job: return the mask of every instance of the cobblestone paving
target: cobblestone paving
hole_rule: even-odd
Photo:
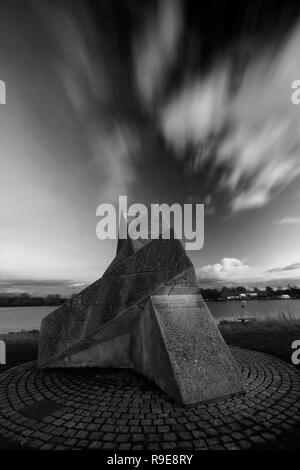
[[[78,449],[147,450],[218,449],[244,449],[274,446],[287,431],[300,424],[300,374],[296,369],[282,361],[266,354],[231,347],[232,352],[240,366],[247,391],[245,395],[197,406],[183,407],[173,403],[152,383],[130,370],[95,369],[38,371],[34,362],[23,364],[0,375],[0,434],[27,448],[48,449]],[[37,420],[25,416],[22,412],[23,408],[43,399],[61,405],[53,413]]]

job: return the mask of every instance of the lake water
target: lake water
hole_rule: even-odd
[[[6,332],[20,330],[24,329],[28,330],[35,329],[40,329],[40,323],[43,318],[57,307],[0,307],[0,332]]]
[[[209,302],[207,302],[212,314],[216,320],[218,322],[224,319],[226,320],[230,320],[242,317],[255,317],[258,319],[264,319],[280,317],[283,318],[283,314],[287,318],[291,317],[300,319],[300,299],[296,300],[288,299],[290,300],[283,300],[261,300],[239,301]]]
[[[283,314],[287,317],[291,316],[300,319],[300,300],[276,300],[260,301],[253,300],[249,301],[207,302],[211,312],[218,323],[223,319],[231,320],[243,316],[254,316],[259,319],[279,317]],[[57,307],[9,307],[7,308],[0,308],[0,332],[5,332],[21,330],[39,329],[42,318],[52,311]]]

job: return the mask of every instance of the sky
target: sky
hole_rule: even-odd
[[[117,203],[119,195],[127,195],[130,203],[205,203],[205,240],[203,250],[189,252],[197,272],[200,285],[210,287],[234,284],[272,286],[300,285],[300,154],[300,108],[291,102],[291,82],[300,78],[300,8],[297,1],[250,0],[243,2],[219,0],[204,2],[172,0],[61,1],[5,0],[0,3],[0,79],[6,82],[7,103],[0,105],[0,292],[71,295],[100,277],[115,255],[116,241],[96,239],[96,208],[101,203]]]

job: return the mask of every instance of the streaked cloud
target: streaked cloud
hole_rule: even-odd
[[[287,271],[300,270],[300,262],[298,262],[282,267],[277,267],[269,269],[268,272],[272,273],[275,272],[282,272]]]
[[[112,68],[118,69],[120,65],[117,61],[108,57],[105,34],[99,36],[95,22],[91,16],[89,10],[84,8],[84,4],[80,2],[80,17],[66,8],[52,5],[41,13],[41,20],[52,35],[52,40],[56,42],[59,53],[56,58],[56,71],[63,86],[63,92],[73,114],[72,118],[78,122],[81,134],[89,153],[89,157],[100,170],[103,175],[99,199],[105,193],[105,201],[113,201],[121,194],[129,192],[129,186],[133,183],[135,175],[131,165],[132,155],[137,152],[138,144],[137,136],[130,130],[130,125],[122,113],[123,104],[118,101],[114,83],[117,74],[112,74]]]
[[[178,58],[177,49],[182,27],[182,20],[180,2],[176,0],[166,0],[158,2],[158,7],[156,11],[151,11],[147,16],[146,21],[141,31],[134,40],[133,47],[135,75],[141,96],[147,105],[152,105],[154,100],[162,91],[165,85],[165,81],[174,61]]]
[[[71,280],[53,279],[48,279],[42,280],[38,278],[25,279],[15,278],[16,277],[6,278],[0,277],[0,294],[13,294],[28,293],[32,295],[41,295],[58,294],[64,296],[69,296],[82,290],[86,285],[85,283],[75,283]]]
[[[300,58],[298,53],[300,45],[300,25],[298,25],[282,46],[275,50],[263,48],[246,66],[242,72],[235,68],[231,56],[226,57],[205,75],[186,82],[161,109],[161,123],[163,132],[168,142],[176,151],[178,158],[183,158],[185,149],[193,148],[193,157],[200,168],[203,163],[211,160],[215,168],[224,169],[220,182],[224,190],[230,194],[229,208],[234,212],[266,205],[274,193],[278,193],[291,184],[300,174],[300,116],[299,107],[291,105],[291,82],[298,77],[300,68]],[[215,144],[215,152],[208,151],[212,140]]]
[[[184,150],[191,144],[195,147],[195,152],[208,138],[218,135],[224,125],[227,113],[229,76],[225,66],[220,66],[211,72],[208,77],[201,79],[195,79],[185,84],[178,94],[171,98],[167,104],[162,108],[161,115],[161,124],[163,132],[166,138],[174,147],[178,156],[183,155]],[[209,153],[199,151],[197,154],[197,162],[200,166],[202,159],[210,158]]]
[[[274,222],[280,225],[289,225],[300,224],[300,217],[285,217],[281,219],[280,219]]]

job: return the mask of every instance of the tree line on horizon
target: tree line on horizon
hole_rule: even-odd
[[[244,286],[230,287],[223,286],[219,289],[213,288],[200,288],[201,294],[205,300],[211,301],[224,300],[230,297],[237,297],[243,294],[257,293],[257,299],[273,299],[278,298],[282,295],[288,295],[292,298],[296,299],[300,299],[300,288],[296,286],[289,286],[283,289],[279,287],[280,288],[275,289],[269,286],[264,289],[260,289],[256,287],[250,290],[245,288]],[[53,306],[59,306],[69,299],[56,294],[44,296],[34,296],[26,293],[22,293],[18,295],[6,294],[0,294],[0,307],[24,307]],[[75,295],[74,293],[71,297]]]
[[[287,288],[283,288],[279,287],[275,289],[270,286],[266,286],[265,289],[259,289],[258,287],[254,287],[251,289],[247,289],[243,286],[229,287],[224,286],[220,289],[212,288],[200,288],[201,294],[205,300],[224,300],[229,298],[227,297],[237,297],[241,295],[241,294],[245,294],[251,297],[250,293],[251,294],[257,294],[256,299],[274,299],[279,298],[283,295],[288,295],[292,298],[296,299],[300,299],[300,288],[297,286],[290,286],[290,284]]]
[[[0,307],[23,307],[54,306],[58,306],[65,302],[67,299],[57,294],[44,296],[33,296],[27,293],[23,293],[18,295],[4,294],[0,294]]]

